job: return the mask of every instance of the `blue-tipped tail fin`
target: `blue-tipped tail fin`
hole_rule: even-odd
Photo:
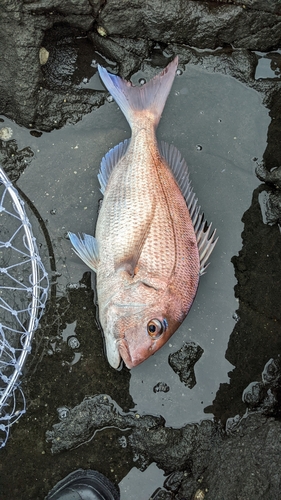
[[[144,85],[140,87],[134,86],[129,82],[115,75],[108,73],[105,68],[98,66],[99,75],[106,87],[120,107],[132,129],[135,114],[140,111],[147,110],[152,114],[155,128],[158,124],[168,96],[174,80],[178,63],[178,56],[173,61],[169,63],[165,69]]]

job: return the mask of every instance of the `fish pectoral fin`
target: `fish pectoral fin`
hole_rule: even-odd
[[[99,259],[98,243],[95,237],[86,234],[82,234],[82,236],[69,232],[68,235],[72,244],[74,251],[82,260],[86,265],[96,272],[98,267]]]

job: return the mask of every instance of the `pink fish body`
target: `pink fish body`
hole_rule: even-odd
[[[128,368],[134,367],[156,352],[174,333],[187,315],[196,294],[200,274],[204,271],[209,256],[216,242],[214,235],[204,220],[190,184],[186,163],[176,148],[165,143],[157,144],[155,132],[175,76],[178,61],[177,56],[163,71],[142,87],[136,87],[99,67],[99,72],[102,80],[124,113],[132,129],[131,140],[123,142],[108,152],[103,159],[98,177],[104,197],[97,221],[95,237],[87,235],[79,236],[69,233],[74,249],[84,262],[96,272],[99,315],[105,338],[107,358],[112,367],[118,368],[122,358]]]

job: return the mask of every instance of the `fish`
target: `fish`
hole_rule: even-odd
[[[160,73],[142,86],[133,86],[130,82],[110,73],[104,67],[98,66],[100,78],[124,114],[131,128],[131,137],[112,148],[102,159],[98,177],[103,198],[96,225],[95,235],[68,233],[75,253],[96,273],[96,284],[100,321],[104,335],[107,359],[112,368],[119,369],[123,362],[130,369],[140,364],[163,346],[179,327],[187,315],[196,295],[200,275],[205,272],[209,257],[217,241],[216,232],[205,220],[190,182],[188,169],[185,160],[175,146],[157,141],[156,130],[175,77],[178,64],[177,56]]]

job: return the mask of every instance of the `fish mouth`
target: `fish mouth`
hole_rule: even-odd
[[[119,341],[119,354],[127,368],[130,369],[134,367],[135,365],[133,361],[129,352],[129,351],[126,340],[124,339],[123,339]]]
[[[128,344],[128,343],[125,337],[122,338],[117,341],[118,345],[119,354],[127,368],[131,369],[135,367],[140,364],[147,359],[148,355],[142,354],[138,351],[133,353],[133,356],[130,350]]]

